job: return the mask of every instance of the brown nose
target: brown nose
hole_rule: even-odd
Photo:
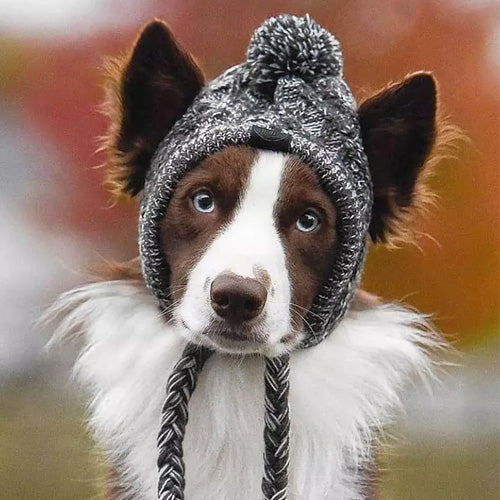
[[[267,296],[267,291],[263,284],[256,280],[251,278],[245,278],[230,272],[223,272],[216,277],[212,283],[210,293],[212,307],[217,314],[228,321],[236,324],[256,318],[263,311]]]

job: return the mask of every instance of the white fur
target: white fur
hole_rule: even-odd
[[[264,346],[253,345],[251,349],[259,348],[262,353],[275,355],[285,349],[278,344],[282,338],[291,332],[289,307],[291,291],[284,249],[274,219],[273,210],[279,196],[281,179],[287,156],[281,153],[260,151],[256,157],[240,203],[231,222],[217,236],[190,272],[186,290],[180,305],[175,311],[175,316],[180,324],[184,323],[187,327],[185,334],[189,340],[213,347],[214,340],[201,334],[215,314],[211,307],[209,293],[211,281],[222,271],[230,271],[241,276],[255,278],[256,267],[263,270],[269,275],[271,284],[263,314],[263,321],[259,329],[269,334],[268,340]],[[217,345],[218,349],[233,350],[224,345]]]
[[[316,347],[292,353],[290,390],[291,424],[291,456],[289,490],[289,500],[353,500],[361,498],[355,471],[371,456],[370,444],[376,439],[379,429],[390,421],[403,387],[412,373],[427,374],[433,366],[426,352],[438,344],[428,332],[424,316],[395,305],[381,305],[365,311],[350,311],[331,335]],[[160,316],[152,296],[139,283],[119,281],[91,284],[65,294],[52,309],[52,314],[62,319],[54,340],[80,331],[84,346],[74,368],[77,377],[89,390],[91,397],[90,425],[99,443],[116,459],[123,462],[128,487],[136,499],[156,500],[156,440],[167,379],[186,342],[178,327],[167,325]],[[261,500],[260,486],[263,467],[263,360],[257,356],[238,356],[216,353],[206,364],[190,404],[190,417],[184,444],[188,500]]]

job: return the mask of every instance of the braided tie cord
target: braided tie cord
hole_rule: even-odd
[[[159,474],[158,489],[158,500],[184,500],[185,473],[182,444],[188,419],[188,402],[196,386],[198,374],[212,353],[209,349],[188,344],[169,378],[167,385],[167,395],[162,410],[161,428],[158,437],[158,458],[157,462]],[[263,500],[286,500],[286,492],[288,480],[289,448],[289,431],[290,427],[288,399],[289,387],[289,355],[266,359],[265,382],[265,421],[264,438],[265,443],[264,472],[262,482]]]
[[[157,439],[158,449],[158,457],[157,464],[159,473],[158,492],[159,500],[184,500],[185,475],[182,444],[188,419],[188,402],[196,386],[198,375],[212,351],[192,344],[188,344],[169,378],[167,385],[167,395],[162,410],[161,428]]]
[[[265,386],[265,420],[264,439],[265,443],[264,466],[264,475],[262,481],[262,489],[265,500],[286,500],[287,493],[289,456],[289,438],[290,424],[288,398],[289,390],[289,354],[278,357],[266,359]]]

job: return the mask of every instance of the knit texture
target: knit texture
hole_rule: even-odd
[[[188,402],[196,386],[198,375],[212,352],[205,348],[188,344],[169,378],[167,385],[167,395],[162,410],[162,419],[157,441],[158,445],[158,458],[157,462],[159,474],[158,489],[158,500],[184,500],[185,476],[182,445],[188,419]],[[267,359],[265,374],[265,422],[264,435],[265,447],[262,489],[264,500],[286,500],[288,479],[289,449],[289,432],[290,428],[288,398],[289,388],[289,355]]]
[[[285,500],[288,481],[289,449],[290,437],[289,439],[290,424],[288,398],[289,388],[289,355],[267,359],[265,377],[265,419],[264,440],[265,444],[264,465],[264,475],[262,483],[263,500]]]
[[[188,344],[179,361],[174,368],[167,385],[167,396],[162,409],[162,418],[160,431],[158,437],[158,459],[157,463],[159,472],[158,495],[159,500],[182,500],[184,496],[185,479],[182,444],[188,419],[188,402],[196,386],[197,378],[207,359],[212,353],[207,349]]]
[[[323,188],[336,207],[338,215],[338,249],[328,277],[322,286],[306,318],[310,328],[303,343],[303,348],[319,343],[344,314],[358,284],[366,248],[366,238],[372,205],[372,189],[367,167],[367,160],[362,145],[355,101],[342,77],[342,61],[339,44],[336,39],[309,17],[296,17],[283,15],[268,20],[256,31],[249,45],[247,61],[228,70],[206,86],[160,144],[153,158],[146,183],[141,206],[139,243],[144,274],[147,284],[165,309],[171,304],[170,273],[161,245],[161,225],[170,199],[179,180],[203,159],[229,145],[249,144],[253,130],[256,126],[289,135],[289,153],[297,155],[315,171]]]
[[[268,147],[296,155],[314,170],[322,187],[336,207],[338,217],[337,252],[328,277],[323,284],[306,318],[309,328],[300,347],[311,347],[323,340],[345,313],[359,282],[366,251],[366,241],[373,197],[366,156],[362,145],[355,101],[342,76],[342,57],[339,42],[307,15],[303,17],[283,15],[267,20],[253,35],[248,48],[246,61],[228,70],[206,86],[160,144],[153,158],[146,182],[141,206],[139,240],[143,272],[147,285],[159,301],[162,309],[171,305],[170,270],[163,253],[161,242],[161,224],[171,197],[180,179],[206,157],[228,146],[262,144],[262,138],[268,136]],[[158,442],[159,496],[161,500],[180,500],[184,498],[184,471],[182,444],[188,417],[188,401],[195,388],[197,376],[209,354],[208,349],[188,346],[169,379]],[[267,360],[265,372],[265,449],[262,486],[263,500],[285,500],[287,495],[289,451],[289,419],[288,396],[289,359],[286,355]]]

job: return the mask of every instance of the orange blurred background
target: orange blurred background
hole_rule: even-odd
[[[108,209],[109,196],[102,187],[103,171],[91,168],[102,161],[96,151],[96,138],[105,131],[106,123],[96,108],[102,97],[99,69],[104,55],[118,53],[129,47],[142,23],[155,16],[166,19],[180,40],[195,56],[209,78],[243,59],[250,34],[267,16],[283,12],[302,14],[307,11],[341,40],[345,56],[345,75],[356,96],[364,96],[389,82],[421,69],[433,71],[439,82],[442,107],[452,123],[461,127],[468,139],[457,144],[456,159],[441,162],[432,185],[440,197],[438,205],[424,221],[419,221],[417,245],[394,251],[379,249],[371,252],[364,283],[365,287],[387,298],[402,299],[426,312],[434,314],[439,327],[448,335],[467,337],[499,320],[499,249],[500,67],[500,46],[499,11],[497,2],[417,0],[407,1],[396,0],[335,2],[263,1],[246,2],[171,0],[167,2],[146,2],[135,19],[118,28],[106,28],[61,40],[37,33],[31,39],[12,35],[2,41],[4,56],[0,68],[1,93],[21,110],[22,118],[42,132],[43,140],[52,144],[60,153],[59,164],[51,166],[65,193],[50,200],[38,200],[35,192],[27,204],[31,215],[42,226],[68,228],[92,239],[105,239],[120,251],[110,251],[105,257],[129,257],[136,253],[134,208],[119,206]]]
[[[209,79],[243,59],[251,32],[268,16],[284,12],[300,15],[308,12],[342,42],[346,79],[358,99],[415,70],[431,70],[439,82],[441,107],[449,122],[459,127],[467,138],[456,143],[453,157],[440,163],[431,182],[440,199],[426,218],[416,221],[417,242],[399,249],[371,248],[365,273],[364,288],[390,300],[401,300],[433,316],[438,327],[466,353],[466,368],[434,402],[414,396],[413,407],[429,407],[429,414],[411,413],[416,431],[405,452],[407,459],[398,462],[399,472],[382,498],[430,498],[498,498],[499,429],[498,376],[498,341],[500,309],[500,2],[496,0],[256,0],[252,1],[202,0],[93,0],[85,3],[78,0],[4,0],[0,17],[0,220],[0,275],[3,283],[0,308],[4,324],[0,329],[0,388],[6,396],[0,400],[0,436],[8,436],[0,444],[0,499],[56,499],[76,498],[68,478],[94,478],[90,444],[82,430],[82,406],[78,396],[61,381],[67,374],[65,362],[40,356],[50,331],[39,332],[31,323],[59,292],[84,280],[81,270],[103,258],[121,260],[137,255],[135,204],[110,205],[110,196],[102,186],[104,171],[94,168],[104,160],[97,152],[97,138],[106,131],[106,121],[97,108],[103,97],[100,69],[105,55],[116,55],[130,47],[141,25],[156,16],[167,21],[182,44],[193,53]],[[421,492],[419,484],[447,484],[443,494]],[[37,473],[31,478],[21,472],[30,464]],[[441,450],[430,445],[448,439]],[[426,447],[419,447],[424,435],[429,438]],[[97,492],[88,488],[87,497]]]

